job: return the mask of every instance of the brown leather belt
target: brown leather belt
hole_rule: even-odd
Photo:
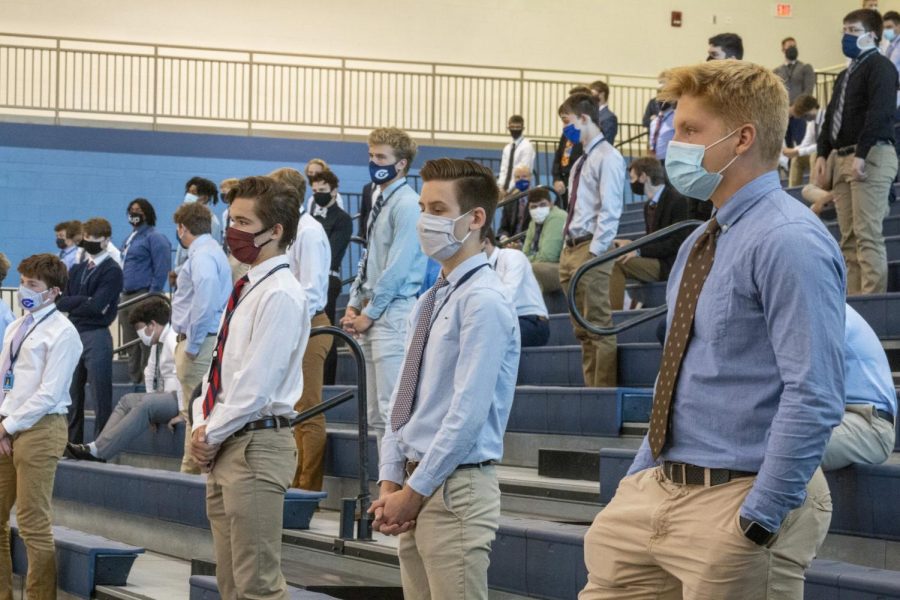
[[[573,248],[581,244],[593,239],[593,235],[588,234],[575,238],[566,237],[565,241],[565,245],[570,248]]]
[[[662,468],[667,479],[678,485],[702,485],[706,487],[712,487],[724,484],[735,479],[749,477],[755,477],[758,473],[731,470],[727,469],[706,468],[684,463],[664,461]]]

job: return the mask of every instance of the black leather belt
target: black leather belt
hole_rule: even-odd
[[[290,428],[290,419],[282,416],[278,416],[276,417],[268,417],[247,423],[245,426],[233,434],[236,438],[240,436],[253,431],[269,429],[279,429],[283,427]]]
[[[838,156],[843,157],[855,153],[856,149],[856,145],[850,145],[852,146],[847,146],[840,148],[836,150]]]
[[[455,470],[461,470],[478,468],[482,468],[488,466],[493,465],[495,461],[491,460],[487,460],[479,463],[470,463],[458,465]],[[420,463],[416,461],[407,461],[406,463],[405,470],[408,477],[411,477]]]
[[[178,333],[176,336],[176,343],[179,343],[186,340],[187,339],[187,335],[183,333]],[[208,333],[206,337],[212,337],[217,336],[217,333]]]
[[[886,411],[878,409],[876,412],[877,416],[887,421],[893,425],[895,423],[895,419],[893,415]]]
[[[573,248],[585,242],[589,241],[593,239],[593,235],[588,234],[575,238],[566,237],[565,241],[566,247]]]
[[[758,473],[731,470],[727,469],[706,468],[684,463],[664,461],[663,466],[663,472],[667,479],[678,485],[700,485],[711,487],[724,484],[735,479],[749,477],[755,477]]]

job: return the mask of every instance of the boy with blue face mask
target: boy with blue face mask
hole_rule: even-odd
[[[10,559],[10,510],[16,504],[19,529],[27,550],[28,568],[24,589],[26,597],[41,600],[52,600],[57,597],[55,548],[52,533],[51,501],[57,464],[66,444],[66,413],[70,402],[69,389],[73,371],[83,349],[76,328],[56,307],[55,302],[67,284],[67,267],[53,254],[38,254],[22,260],[18,269],[22,277],[17,299],[25,314],[8,326],[0,354],[0,375],[3,381],[0,390],[0,597],[12,598],[12,567]]]
[[[409,322],[410,332],[399,382],[390,401],[389,426],[382,443],[379,475],[381,494],[369,510],[374,514],[373,529],[387,535],[400,535],[398,550],[405,598],[440,598],[444,600],[488,600],[487,574],[490,547],[498,527],[501,499],[494,465],[503,455],[503,437],[513,398],[518,369],[520,334],[514,306],[505,296],[503,284],[482,250],[482,239],[497,206],[498,189],[490,170],[472,161],[440,159],[427,162],[421,171],[423,183],[418,235],[423,251],[441,264],[441,275],[433,287],[419,298]]]
[[[849,13],[844,19],[842,50],[851,63],[838,77],[827,109],[819,138],[815,174],[818,186],[833,192],[841,235],[840,246],[847,265],[848,294],[884,293],[887,288],[887,255],[881,223],[887,214],[890,189],[897,172],[894,123],[897,99],[898,73],[892,62],[880,54],[878,48],[883,26],[882,18],[877,11],[861,9]]]

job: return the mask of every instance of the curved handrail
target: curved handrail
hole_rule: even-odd
[[[693,219],[676,223],[632,242],[624,246],[609,251],[584,263],[577,270],[571,280],[567,296],[568,307],[573,319],[582,327],[592,333],[599,335],[615,335],[639,324],[650,320],[666,312],[668,308],[664,305],[612,327],[601,327],[588,322],[578,309],[575,299],[575,293],[577,285],[586,272],[593,268],[611,261],[653,242],[666,238],[678,232],[689,228],[694,229],[704,223],[699,220]]]
[[[161,298],[167,302],[171,307],[171,299],[165,294],[161,292],[148,292],[122,302],[118,304],[118,310],[122,310],[123,308],[127,308],[140,303],[150,298],[157,297]]]
[[[501,248],[506,246],[509,244],[525,238],[527,235],[527,231],[523,231],[519,233],[508,237],[501,241],[498,240],[496,245]]]
[[[358,414],[359,492],[357,499],[359,506],[359,518],[357,530],[357,540],[372,540],[370,516],[368,512],[371,500],[369,490],[369,473],[366,370],[364,354],[360,346],[353,336],[334,326],[312,328],[310,338],[320,335],[330,335],[343,340],[349,348],[355,359],[357,368],[357,389],[356,393]],[[346,392],[340,396],[332,399],[320,406],[305,412],[292,420],[292,426],[350,398],[338,399],[347,394]]]
[[[615,144],[615,148],[619,149],[624,147],[626,145],[639,140],[644,137],[649,137],[649,131],[645,130],[638,134],[625,140],[623,140]]]
[[[527,196],[532,190],[545,190],[551,193],[555,198],[555,205],[559,206],[561,199],[559,194],[556,190],[549,186],[537,186],[526,190],[517,192],[505,198],[498,203],[496,209],[500,209],[509,204]]]

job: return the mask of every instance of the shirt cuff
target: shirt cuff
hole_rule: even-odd
[[[5,417],[2,422],[2,426],[9,436],[11,436],[19,432],[21,425],[17,419],[13,417]]]
[[[405,473],[404,462],[397,462],[395,463],[391,463],[381,464],[379,471],[379,483],[383,481],[389,481],[401,486],[403,485]]]
[[[417,468],[407,482],[407,485],[419,494],[425,497],[430,497],[443,482],[441,481],[437,481],[425,473],[423,469]]]
[[[370,301],[366,308],[362,310],[362,314],[363,314],[373,320],[373,321],[378,320],[383,313],[385,309],[379,309],[376,307],[374,302]]]
[[[769,531],[775,533],[780,529],[784,519],[791,509],[765,498],[754,492],[752,488],[740,510],[740,515],[763,526]],[[804,489],[801,504],[806,499],[806,490]]]

